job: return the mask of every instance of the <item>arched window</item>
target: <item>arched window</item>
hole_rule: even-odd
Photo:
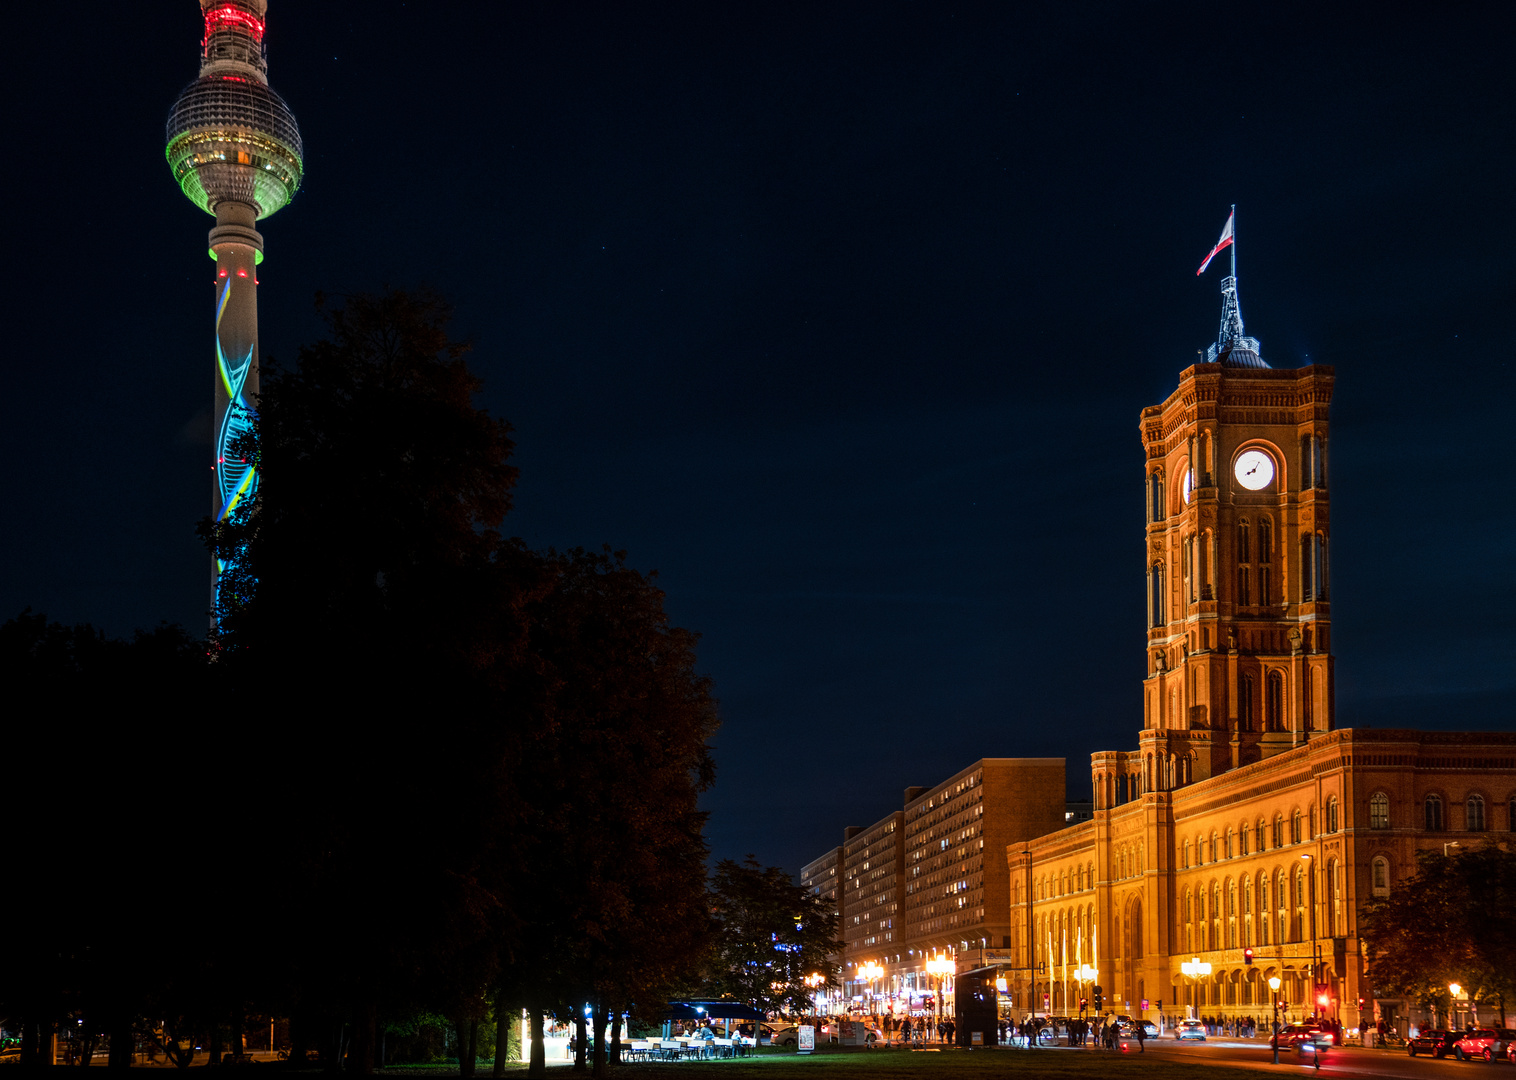
[[[1244,672],[1239,679],[1239,692],[1238,709],[1239,731],[1250,732],[1254,730],[1254,684],[1252,675]]]
[[[1260,873],[1257,878],[1258,944],[1264,947],[1270,943],[1270,909],[1268,887],[1268,876],[1264,873]]]
[[[1370,801],[1370,829],[1385,829],[1389,827],[1389,799],[1385,792],[1375,792]]]
[[[1278,932],[1275,944],[1282,944],[1290,940],[1289,932],[1289,921],[1287,879],[1284,871],[1280,870],[1277,877],[1275,889],[1275,901],[1277,912],[1277,920]]]
[[[1314,575],[1313,539],[1311,533],[1301,536],[1300,588],[1301,603],[1310,602],[1316,598]]]
[[[1166,625],[1167,619],[1167,608],[1164,581],[1166,576],[1163,562],[1157,562],[1149,570],[1149,625],[1154,628]]]
[[[1344,936],[1342,897],[1342,876],[1340,863],[1336,860],[1331,860],[1328,864],[1327,872],[1328,912],[1328,924],[1331,928],[1331,936]]]
[[[1225,842],[1224,857],[1228,859],[1232,858],[1235,852],[1234,841],[1234,830],[1229,828],[1227,832]]]
[[[1302,830],[1302,816],[1301,811],[1297,808],[1293,813],[1291,821],[1291,844],[1297,844],[1301,843],[1303,839]]]
[[[1471,794],[1466,798],[1465,831],[1485,831],[1485,800],[1480,794]]]
[[[1265,729],[1269,731],[1286,731],[1284,682],[1283,673],[1274,670],[1267,676],[1267,696],[1265,708]]]
[[[1149,480],[1149,521],[1156,522],[1164,520],[1166,516],[1163,498],[1163,483],[1162,474],[1154,471]]]
[[[1193,951],[1193,919],[1192,896],[1188,888],[1184,894],[1183,907],[1184,939],[1186,952]]]
[[[1273,822],[1272,839],[1272,847],[1277,848],[1284,846],[1284,819],[1282,814],[1276,814]]]
[[[1238,855],[1245,856],[1249,854],[1248,826],[1245,821],[1241,827],[1238,834],[1239,840]]]
[[[1211,917],[1211,928],[1210,943],[1213,950],[1222,948],[1223,934],[1222,896],[1220,883],[1214,883],[1212,889],[1210,908]]]
[[[1249,524],[1245,519],[1238,523],[1237,539],[1238,547],[1238,563],[1246,564],[1251,562],[1251,557],[1249,541]]]
[[[1227,882],[1226,905],[1226,915],[1227,919],[1226,932],[1227,948],[1238,948],[1237,903],[1237,891],[1235,882],[1230,880]]]
[[[1307,904],[1308,888],[1305,876],[1306,872],[1304,865],[1296,868],[1294,900],[1295,912],[1295,941],[1304,941],[1308,932],[1308,919]]]
[[[1336,797],[1332,796],[1327,800],[1326,825],[1325,831],[1328,833],[1336,833],[1338,830],[1338,801]]]
[[[1437,795],[1431,794],[1425,798],[1425,827],[1426,831],[1441,832],[1444,827],[1442,799]]]
[[[1387,857],[1379,856],[1372,859],[1371,870],[1371,884],[1372,894],[1377,897],[1388,896],[1390,891],[1389,872],[1389,863]]]
[[[1267,844],[1267,839],[1266,832],[1267,826],[1265,821],[1260,818],[1257,822],[1255,827],[1257,844],[1256,845],[1257,851],[1261,853],[1266,850]]]

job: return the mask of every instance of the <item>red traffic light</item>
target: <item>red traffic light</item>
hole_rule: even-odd
[[[1253,950],[1250,948],[1245,948],[1243,954],[1244,964],[1249,966],[1253,964]]]

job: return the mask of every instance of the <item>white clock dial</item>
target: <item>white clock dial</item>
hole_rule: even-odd
[[[1269,455],[1257,450],[1248,450],[1238,457],[1234,470],[1237,481],[1245,489],[1256,491],[1266,488],[1274,479],[1274,463]]]
[[[1190,502],[1193,486],[1193,470],[1186,470],[1182,482],[1182,497],[1185,504]]]

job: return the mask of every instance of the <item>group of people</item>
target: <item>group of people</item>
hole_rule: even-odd
[[[1088,1046],[1105,1049],[1116,1049],[1121,1035],[1121,1026],[1115,1019],[1100,1017],[1093,1020],[1073,1018],[1066,1021],[1066,1033],[1069,1046],[1081,1047]],[[1001,1018],[998,1038],[1001,1045],[1037,1047],[1040,1032],[1052,1024],[1051,1020],[1028,1015],[1019,1025],[1012,1019]],[[1133,1024],[1132,1036],[1137,1040],[1139,1052],[1144,1052],[1146,1033],[1143,1023]]]
[[[944,1019],[933,1023],[931,1018],[886,1015],[879,1025],[887,1044],[915,1045],[930,1042],[934,1027],[938,1042],[952,1044],[957,1027],[952,1019]]]

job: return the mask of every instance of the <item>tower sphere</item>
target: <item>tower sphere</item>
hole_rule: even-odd
[[[205,22],[200,78],[186,87],[172,107],[167,123],[166,158],[185,196],[212,215],[218,203],[228,201],[254,206],[257,218],[268,217],[290,201],[300,186],[303,171],[301,138],[294,116],[283,99],[268,86],[264,43],[266,0],[200,0]]]

